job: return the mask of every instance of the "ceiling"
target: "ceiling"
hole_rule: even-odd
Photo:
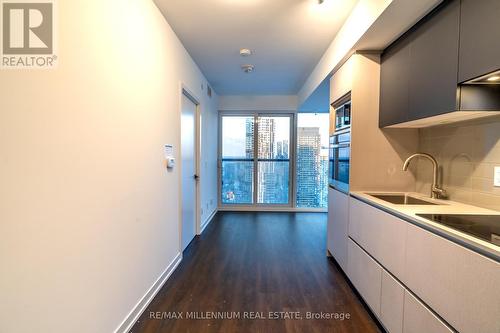
[[[156,4],[215,90],[220,95],[279,95],[296,94],[334,38],[354,6],[357,0],[327,0],[321,5],[315,0],[155,0]],[[254,72],[245,75],[240,66],[248,63],[256,66]],[[255,53],[249,57],[241,57],[238,52],[242,48],[250,48]]]

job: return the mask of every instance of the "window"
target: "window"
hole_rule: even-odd
[[[243,204],[248,205],[256,204],[263,205],[291,205],[290,194],[290,151],[292,116],[287,114],[277,115],[258,114],[250,116],[241,116],[225,115],[221,117],[222,130],[221,143],[221,203],[227,205]]]
[[[290,161],[289,157],[290,127],[291,124],[289,115],[279,117],[258,117],[258,191],[257,202],[260,204],[289,204],[289,169]]]
[[[324,113],[318,114],[299,113],[297,121],[297,176],[296,206],[303,208],[323,208],[327,207],[328,201],[328,154],[329,114]]]
[[[325,113],[320,114],[302,113],[295,115],[289,114],[250,113],[246,114],[221,114],[220,159],[220,204],[227,206],[265,206],[269,205],[305,208],[326,208],[328,199],[328,176],[329,114]],[[298,126],[294,128],[296,116]]]
[[[221,170],[221,202],[224,204],[252,204],[254,195],[254,117],[248,117],[230,116],[222,118],[222,147]]]

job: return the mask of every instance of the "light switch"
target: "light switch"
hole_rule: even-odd
[[[495,167],[494,170],[494,186],[499,187],[500,187],[500,165],[499,167]]]

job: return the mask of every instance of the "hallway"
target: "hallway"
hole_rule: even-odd
[[[318,213],[247,213],[219,212],[205,232],[191,243],[184,253],[183,261],[151,303],[131,332],[138,333],[181,332],[374,332],[380,331],[348,284],[345,278],[334,263],[326,257],[326,214]],[[330,314],[342,316],[336,319],[306,319],[307,312]],[[234,312],[241,317],[228,320],[200,319],[213,316],[215,312],[228,316]],[[297,312],[298,319],[280,319],[287,316],[277,312]],[[185,319],[190,313],[199,319]],[[152,319],[150,312],[156,312]]]

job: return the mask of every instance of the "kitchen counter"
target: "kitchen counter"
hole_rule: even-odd
[[[369,194],[397,194],[402,192],[368,192],[356,191],[350,193],[351,196],[406,221],[463,246],[488,257],[500,263],[500,246],[496,245],[454,229],[419,216],[416,214],[458,214],[491,215],[500,215],[500,212],[452,201],[432,199],[424,195],[417,193],[405,193],[416,198],[431,202],[438,203],[441,205],[403,205],[393,204],[375,197]]]

